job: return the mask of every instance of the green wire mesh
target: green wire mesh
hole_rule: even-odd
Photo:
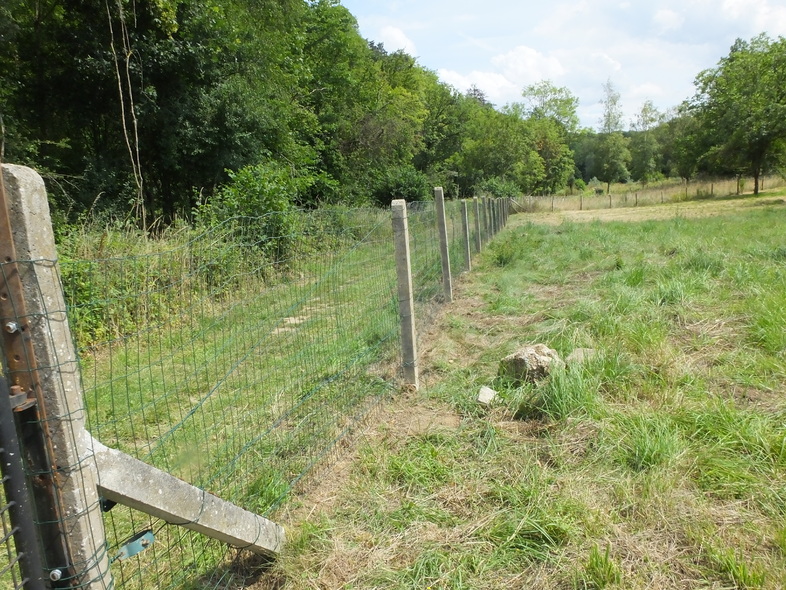
[[[61,261],[59,269],[71,329],[78,348],[89,432],[98,440],[257,514],[272,514],[298,484],[377,403],[400,384],[401,368],[397,289],[390,212],[377,210],[328,209],[310,213],[294,212],[227,220],[202,231],[183,229],[163,252],[151,247],[125,256]],[[104,503],[109,558],[117,588],[240,588],[256,562],[251,554],[127,508]],[[434,203],[417,203],[409,206],[412,270],[419,335],[445,297]],[[449,202],[446,208],[449,251],[454,278],[466,269],[460,202]],[[128,559],[119,559],[120,549],[130,537],[149,529],[157,538],[149,549]],[[18,573],[13,564],[13,541],[5,540],[8,567],[0,560],[0,588],[15,587]],[[65,310],[49,308],[44,314],[59,319]],[[55,266],[52,261],[13,262],[19,264]],[[489,225],[481,222],[484,243],[489,237]],[[82,408],[66,408],[65,419]]]
[[[17,590],[23,588],[23,578],[20,569],[19,563],[20,557],[16,550],[13,537],[13,528],[10,521],[10,506],[7,500],[3,486],[0,486],[0,531],[0,546],[0,589],[5,590]]]
[[[282,503],[293,488],[378,400],[396,386],[401,363],[395,268],[390,214],[379,210],[327,210],[318,212],[231,219],[199,234],[188,235],[181,245],[168,251],[121,258],[62,262],[61,267],[70,320],[79,348],[90,432],[98,440],[253,512],[267,515]],[[106,514],[111,557],[132,534],[151,528],[157,537],[150,549],[126,561],[115,560],[112,566],[118,588],[227,588],[242,576],[235,551],[188,530],[171,526],[119,505]]]

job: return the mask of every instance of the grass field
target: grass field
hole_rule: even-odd
[[[282,558],[247,587],[256,589],[375,588],[416,589],[785,588],[786,580],[786,209],[783,191],[752,199],[710,201],[609,211],[610,221],[597,211],[517,215],[476,261],[472,274],[463,277],[432,331],[423,337],[423,387],[380,407],[354,446],[312,480],[310,487],[274,516],[288,528],[289,544]],[[594,360],[570,367],[536,386],[514,387],[496,378],[498,360],[522,345],[543,342],[565,357],[578,346],[596,349]],[[474,400],[482,385],[493,386],[501,395],[492,409],[482,409]]]

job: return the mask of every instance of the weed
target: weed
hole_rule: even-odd
[[[452,444],[435,435],[429,435],[414,439],[405,445],[400,452],[390,457],[387,468],[388,475],[391,479],[408,487],[425,490],[434,489],[438,486],[447,482],[451,476],[452,471],[445,455],[446,445]]]
[[[661,414],[655,415],[620,415],[614,418],[614,423],[609,436],[613,454],[618,462],[634,471],[643,471],[662,466],[667,465],[675,460],[684,447],[676,428],[669,417]]]
[[[751,566],[745,561],[741,557],[737,552],[732,549],[711,549],[709,557],[714,569],[738,587],[744,590],[758,590],[764,587],[766,577],[764,571],[756,567]]]
[[[601,410],[601,402],[599,394],[600,381],[597,375],[590,373],[586,367],[580,365],[554,371],[548,379],[537,385],[525,385],[515,390],[511,400],[513,416],[520,419],[547,417],[557,421],[573,416],[594,416]]]
[[[606,546],[605,552],[601,552],[597,545],[593,545],[591,549],[583,571],[583,575],[579,578],[577,586],[580,588],[600,590],[614,584],[620,584],[622,580],[622,575],[618,566],[610,555],[610,546]]]

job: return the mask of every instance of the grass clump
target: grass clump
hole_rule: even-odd
[[[619,415],[615,420],[609,436],[611,452],[617,462],[635,472],[645,471],[673,463],[684,449],[684,445],[676,427],[668,416],[660,414],[654,414],[646,415],[637,414],[633,415]]]
[[[513,415],[518,419],[537,419],[545,417],[555,420],[562,420],[572,416],[596,416],[601,410],[602,406],[599,393],[600,383],[598,376],[579,365],[579,366],[556,370],[545,380],[538,384],[526,384],[512,391],[509,402]]]
[[[764,571],[758,567],[748,564],[734,549],[717,549],[711,548],[709,552],[709,560],[714,570],[730,582],[733,583],[735,588],[739,588],[743,590],[760,590],[765,587],[766,576]]]
[[[576,587],[580,589],[593,590],[601,590],[608,587],[622,582],[622,575],[618,565],[610,556],[610,546],[607,545],[605,551],[602,553],[597,544],[592,546],[589,555],[582,571],[577,580]]]

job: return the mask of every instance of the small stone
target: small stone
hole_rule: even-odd
[[[582,364],[591,360],[597,356],[597,350],[590,348],[577,348],[567,357],[565,361],[568,366]]]
[[[481,405],[488,406],[496,399],[497,393],[496,391],[486,386],[484,386],[480,389],[477,400]]]
[[[501,360],[498,373],[500,376],[509,378],[518,383],[525,382],[535,383],[543,379],[556,370],[564,367],[565,363],[560,358],[557,352],[542,344],[535,344],[523,348]]]

